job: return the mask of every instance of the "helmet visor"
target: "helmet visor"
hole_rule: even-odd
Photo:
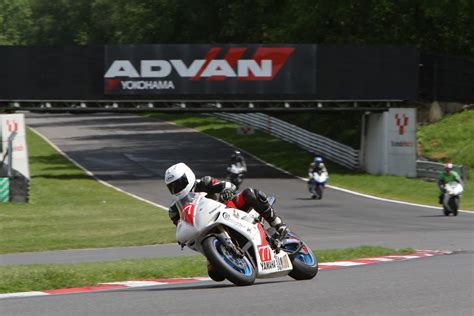
[[[171,193],[172,194],[176,194],[180,192],[184,189],[185,189],[188,184],[189,184],[186,174],[183,174],[180,178],[166,185]]]

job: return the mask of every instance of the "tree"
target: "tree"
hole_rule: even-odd
[[[0,45],[18,45],[26,43],[26,35],[31,27],[31,11],[27,0],[0,0]]]
[[[388,44],[412,44],[426,50],[474,56],[474,25],[471,20],[474,15],[474,0],[358,0],[346,1],[310,0],[133,0],[0,0],[0,44],[128,44],[189,43],[275,43]]]

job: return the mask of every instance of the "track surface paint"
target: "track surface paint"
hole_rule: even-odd
[[[327,269],[312,281],[287,282],[284,278],[272,280],[261,280],[253,286],[244,289],[225,282],[220,283],[208,282],[172,285],[73,295],[55,295],[19,301],[12,299],[0,300],[0,310],[7,315],[98,315],[109,314],[120,315],[143,314],[187,315],[192,314],[215,315],[225,311],[226,315],[256,314],[261,315],[355,315],[471,315],[473,310],[474,217],[464,213],[456,217],[444,217],[441,210],[409,205],[403,205],[370,199],[329,188],[320,202],[310,199],[304,182],[269,166],[248,155],[250,178],[245,179],[244,186],[252,186],[277,197],[276,209],[280,216],[315,249],[355,247],[366,244],[396,248],[437,249],[456,251],[455,255],[433,257],[422,260],[407,260],[402,263],[381,264],[343,269]],[[132,115],[97,114],[93,115],[48,114],[28,116],[27,123],[49,139],[73,159],[103,180],[121,189],[161,205],[168,205],[170,199],[162,180],[164,170],[173,163],[183,161],[194,167],[199,176],[208,175],[223,177],[232,148],[208,136],[164,122],[148,120]],[[7,260],[12,264],[44,262],[79,262],[118,259],[193,254],[180,252],[177,245],[50,252],[47,257],[41,254],[0,255],[0,262]]]
[[[10,293],[0,294],[0,299],[9,298],[23,298],[27,297],[53,295],[80,293],[93,292],[131,288],[137,288],[154,287],[164,285],[199,282],[206,281],[212,281],[209,277],[201,276],[202,277],[184,278],[154,279],[155,280],[141,280],[118,282],[113,282],[101,283],[97,285],[77,288],[70,288],[47,290],[27,292]],[[359,266],[398,261],[417,259],[442,255],[451,254],[451,252],[436,251],[428,250],[420,250],[415,253],[404,255],[396,255],[377,257],[356,259],[344,261],[328,262],[319,264],[319,270],[321,270]]]

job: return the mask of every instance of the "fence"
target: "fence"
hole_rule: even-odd
[[[430,179],[434,180],[438,178],[439,174],[444,170],[444,163],[439,163],[428,161],[417,160],[416,165],[417,173],[417,177],[420,178]],[[459,174],[465,181],[468,177],[467,172],[467,167],[460,165],[454,165],[452,169],[459,173]]]
[[[321,155],[328,159],[353,170],[359,168],[359,151],[354,149],[349,146],[339,143],[328,138],[308,131],[294,125],[265,114],[261,113],[238,114],[232,113],[216,113],[215,115],[224,119],[258,129],[283,140],[293,143],[310,152]]]

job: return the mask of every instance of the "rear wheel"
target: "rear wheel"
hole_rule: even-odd
[[[204,253],[211,264],[219,273],[233,283],[240,286],[245,286],[253,284],[256,278],[256,271],[248,258],[239,256],[235,251],[226,247],[219,239],[214,236],[210,236],[203,241],[203,247]]]

